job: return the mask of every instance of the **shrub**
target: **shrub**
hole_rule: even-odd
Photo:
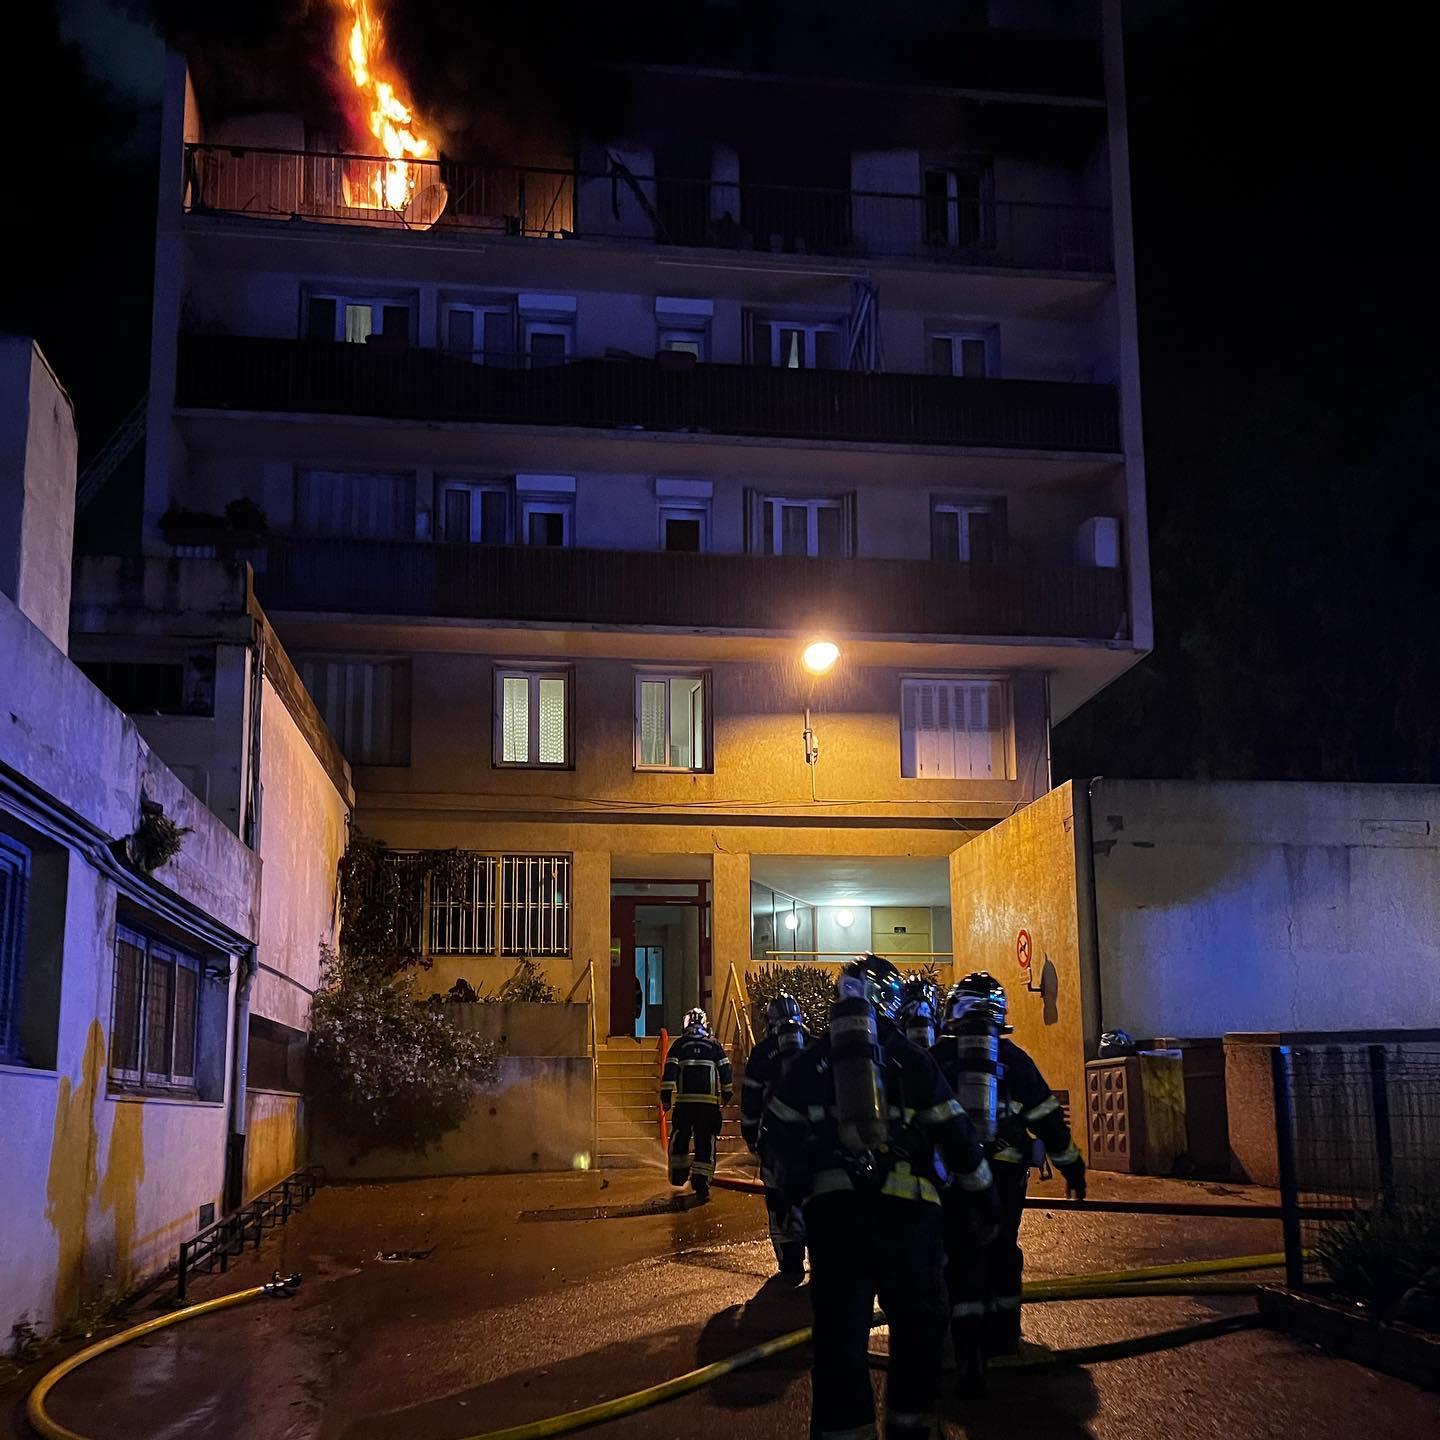
[[[322,951],[323,983],[312,1004],[310,1041],[317,1102],[336,1130],[356,1142],[361,1152],[381,1145],[421,1152],[463,1120],[477,1089],[495,1079],[495,1049],[490,1043],[454,1028],[442,1008],[415,1004],[407,976],[390,973],[370,961]]]
[[[180,826],[166,815],[158,803],[143,799],[141,803],[142,818],[130,841],[130,850],[136,864],[147,873],[163,866],[179,854],[186,836],[192,833],[192,827]]]
[[[1407,1293],[1422,1286],[1440,1264],[1440,1202],[1428,1199],[1364,1211],[1327,1229],[1316,1242],[1316,1254],[1338,1294],[1362,1304],[1382,1319],[1394,1317]]]
[[[827,968],[802,962],[791,964],[768,964],[748,977],[747,987],[752,1007],[752,1022],[757,1036],[764,1033],[766,1006],[782,992],[790,994],[798,1003],[808,1027],[813,1035],[823,1034],[828,1028],[829,1011],[835,1000],[836,986],[834,977]]]
[[[553,1004],[559,1003],[560,997],[554,986],[550,984],[543,971],[532,957],[522,957],[518,962],[514,971],[502,984],[496,994],[483,996],[486,1003],[530,1003]]]

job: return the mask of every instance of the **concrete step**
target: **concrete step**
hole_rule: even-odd
[[[600,1096],[625,1103],[654,1105],[659,1103],[659,1086],[654,1084],[637,1085],[606,1083],[602,1080],[599,1089]]]

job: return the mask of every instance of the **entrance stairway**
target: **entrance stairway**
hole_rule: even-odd
[[[629,1169],[664,1166],[659,1119],[660,1050],[657,1036],[644,1038],[612,1037],[598,1048],[598,1105],[596,1169]]]

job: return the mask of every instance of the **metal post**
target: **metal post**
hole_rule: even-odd
[[[1290,1046],[1278,1045],[1271,1050],[1273,1104],[1282,1216],[1282,1226],[1287,1287],[1299,1289],[1303,1283],[1303,1261],[1294,1146],[1293,1091]]]
[[[1374,1137],[1380,1205],[1386,1209],[1392,1209],[1394,1202],[1394,1169],[1393,1140],[1387,1080],[1387,1064],[1384,1046],[1378,1044],[1367,1047],[1368,1054]]]

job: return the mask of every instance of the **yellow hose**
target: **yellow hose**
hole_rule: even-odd
[[[798,1347],[811,1338],[809,1326],[773,1338],[736,1354],[627,1395],[532,1422],[470,1436],[463,1440],[543,1440],[631,1414],[693,1391],[739,1369]],[[1269,1254],[1220,1260],[1185,1262],[1030,1282],[1024,1286],[1024,1298],[1035,1302],[1197,1293],[1245,1293],[1252,1287],[1234,1282],[1210,1289],[1202,1283],[1187,1287],[1146,1284],[1153,1281],[1167,1281],[1268,1268],[1283,1263],[1283,1255]],[[126,1329],[89,1346],[56,1365],[39,1381],[26,1402],[28,1424],[45,1440],[90,1440],[52,1420],[45,1407],[46,1398],[61,1380],[95,1358],[182,1321],[247,1302],[263,1295],[280,1293],[274,1284],[259,1286],[188,1306]]]

